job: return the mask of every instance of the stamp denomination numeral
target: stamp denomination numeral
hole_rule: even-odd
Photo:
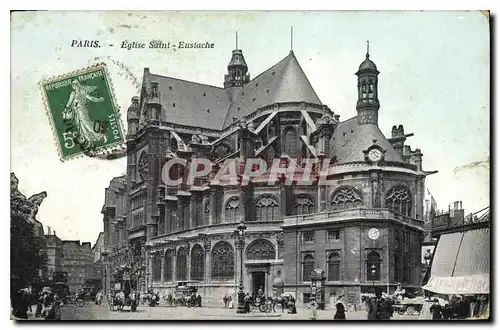
[[[77,132],[66,132],[62,134],[65,142],[65,148],[70,149],[71,149],[76,146],[75,145],[74,139],[77,138]]]

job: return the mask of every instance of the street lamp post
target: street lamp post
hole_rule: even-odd
[[[246,227],[242,221],[234,232],[237,238],[236,242],[240,252],[240,279],[238,296],[238,300],[237,313],[245,313],[244,291],[243,282],[243,257],[245,241],[245,231],[247,227]]]

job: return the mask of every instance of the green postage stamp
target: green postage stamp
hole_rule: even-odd
[[[95,156],[110,152],[119,147],[123,147],[124,138],[123,127],[114,94],[105,64],[97,64],[86,68],[49,79],[40,82],[46,110],[51,123],[59,153],[62,160],[68,160],[82,155]]]

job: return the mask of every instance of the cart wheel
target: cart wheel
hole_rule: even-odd
[[[259,310],[262,312],[266,312],[266,305],[264,304],[260,304],[259,306]]]
[[[409,306],[407,309],[407,314],[409,315],[413,315],[415,312],[415,308],[413,306]]]

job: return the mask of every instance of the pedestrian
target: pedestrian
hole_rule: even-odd
[[[40,291],[37,296],[37,305],[35,313],[35,317],[40,317],[43,307],[44,294],[43,291]]]
[[[245,310],[246,313],[250,313],[251,307],[251,297],[248,292],[247,292],[244,298],[244,302]]]
[[[366,302],[367,312],[367,316],[368,320],[375,320],[377,319],[378,309],[377,301],[377,297],[370,297],[372,298],[367,298]]]
[[[392,299],[388,296],[384,294],[384,296],[379,299],[379,306],[378,319],[383,320],[390,320],[393,315]]]
[[[60,300],[58,295],[56,294],[55,294],[51,305],[45,317],[46,320],[61,320],[61,311],[60,309],[62,301]]]
[[[294,297],[292,296],[291,295],[290,302],[290,308],[288,313],[291,314],[295,314],[297,313],[296,306],[296,301]]]
[[[432,320],[441,320],[445,317],[443,317],[442,308],[440,304],[439,305],[439,300],[435,298],[434,300],[433,298],[433,303],[429,310],[431,310],[430,311],[432,315]]]
[[[316,320],[317,316],[317,306],[318,306],[315,300],[313,299],[311,299],[309,305],[310,312],[310,316],[309,319],[312,320]]]
[[[335,305],[336,309],[336,313],[334,315],[334,320],[344,320],[346,319],[345,310],[345,306],[343,302],[343,295],[340,295],[338,300]]]

